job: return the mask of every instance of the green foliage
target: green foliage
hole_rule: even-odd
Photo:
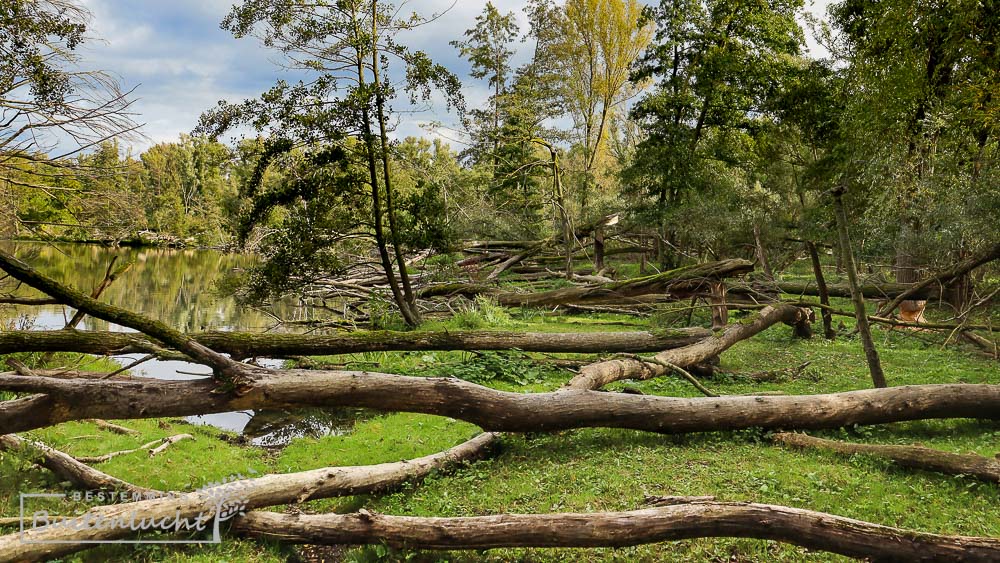
[[[472,303],[461,306],[452,318],[452,322],[460,328],[466,329],[501,328],[508,328],[516,324],[507,309],[499,305],[493,297],[478,295]]]

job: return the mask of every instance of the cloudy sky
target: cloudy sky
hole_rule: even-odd
[[[213,106],[220,100],[235,102],[258,95],[280,78],[290,81],[298,80],[297,74],[283,70],[276,64],[277,56],[261,46],[253,39],[236,39],[218,26],[233,4],[232,0],[82,0],[94,16],[89,34],[98,38],[83,47],[80,53],[87,68],[106,70],[118,75],[126,87],[135,87],[137,121],[144,124],[145,139],[134,142],[135,149],[140,151],[157,142],[172,141],[193,129],[201,112]],[[444,13],[439,19],[408,34],[404,40],[408,46],[428,52],[434,60],[447,66],[467,84],[465,94],[470,108],[480,104],[489,96],[485,85],[468,78],[468,65],[448,43],[473,25],[486,2],[473,0],[411,0],[408,7],[424,15]],[[441,106],[425,114],[404,117],[396,132],[400,136],[425,134],[420,125],[430,121],[454,122]],[[515,12],[524,31],[528,22],[522,10],[527,0],[494,0],[494,5],[503,12]],[[829,0],[815,0],[810,10],[822,15]],[[522,60],[529,55],[528,44],[518,53]]]

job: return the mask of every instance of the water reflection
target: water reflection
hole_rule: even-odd
[[[131,263],[132,267],[102,293],[100,300],[144,314],[185,332],[209,330],[287,331],[290,325],[278,325],[275,317],[294,321],[323,320],[327,316],[321,311],[296,306],[294,301],[277,302],[267,311],[241,306],[233,298],[220,295],[217,286],[227,274],[252,265],[252,257],[204,250],[110,248],[95,245],[22,242],[0,242],[0,246],[48,276],[88,293],[101,282],[113,257],[118,256],[117,265]],[[0,306],[0,330],[6,327],[39,330],[61,329],[73,314],[73,309],[59,305],[38,306]],[[285,418],[287,429],[272,421],[269,432],[254,430],[257,440],[269,436],[262,445],[278,445],[305,433],[339,433],[348,425],[329,423],[339,416],[315,411]],[[183,362],[151,360],[131,370],[135,375],[176,380],[193,379],[210,372],[205,366]],[[188,417],[189,421],[198,424],[208,424],[240,433],[257,414],[252,411]],[[87,316],[80,325],[80,329],[100,331],[135,332],[130,329]],[[28,287],[17,287],[8,280],[0,285],[0,293],[24,297],[44,297]],[[138,360],[140,355],[114,357],[120,364],[127,365]],[[265,366],[280,367],[280,361],[262,360]]]

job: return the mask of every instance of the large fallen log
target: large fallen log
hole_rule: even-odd
[[[187,355],[194,360],[212,367],[216,376],[230,386],[239,387],[248,378],[250,368],[210,349],[196,342],[163,323],[124,309],[101,302],[73,288],[64,285],[36,271],[20,260],[0,249],[0,269],[5,271],[12,277],[58,300],[96,318],[131,328],[157,339]]]
[[[823,439],[796,433],[777,433],[772,438],[777,442],[793,447],[826,450],[848,455],[861,454],[870,455],[890,460],[900,466],[957,475],[967,475],[986,481],[1000,483],[1000,460],[987,458],[982,456],[970,454],[957,454],[919,446],[879,445],[843,442]]]
[[[881,561],[971,561],[994,562],[1000,559],[1000,539],[962,536],[947,536],[889,527],[815,511],[766,504],[704,501],[625,512],[541,514],[509,514],[473,517],[440,518],[393,516],[362,512],[351,514],[289,515],[257,511],[236,519],[233,528],[236,532],[288,542],[329,545],[386,543],[392,546],[415,549],[485,549],[505,547],[615,547],[707,537],[737,537],[773,540],[858,558]]]
[[[915,284],[895,283],[884,283],[880,284],[864,284],[860,286],[861,292],[866,299],[881,299],[892,298],[912,289]],[[782,281],[767,284],[765,289],[772,289],[782,293],[800,296],[804,295],[813,296],[819,296],[820,292],[815,281],[803,282]],[[915,291],[909,296],[915,299],[938,299],[941,294],[939,287],[929,286]],[[828,296],[835,297],[850,298],[851,294],[849,286],[845,284],[827,284]],[[737,295],[759,295],[764,288],[754,288],[734,286],[727,289],[729,293]]]
[[[568,383],[568,387],[578,389],[598,389],[612,382],[627,379],[645,380],[663,375],[671,371],[669,365],[684,367],[696,364],[716,356],[736,343],[746,339],[780,322],[789,323],[805,323],[810,318],[808,310],[786,304],[765,307],[757,314],[738,324],[732,324],[716,336],[704,339],[696,344],[672,350],[666,350],[654,356],[655,362],[649,362],[636,358],[621,358],[593,364],[581,368],[580,373]]]
[[[732,259],[687,266],[649,276],[590,286],[562,288],[544,292],[530,293],[502,292],[496,288],[484,285],[457,283],[424,287],[416,293],[418,298],[428,298],[436,296],[461,296],[492,295],[504,307],[548,307],[566,304],[599,304],[655,294],[671,294],[684,296],[707,289],[710,283],[751,272],[753,268],[752,262],[739,259]]]
[[[219,332],[198,333],[186,335],[200,344],[218,352],[230,354],[233,358],[327,355],[382,351],[443,350],[501,350],[516,349],[535,352],[593,353],[604,352],[649,352],[689,345],[712,334],[710,330],[698,328],[596,333],[541,333],[502,331],[449,331],[403,332],[385,331],[355,332],[327,335]],[[68,330],[52,331],[0,331],[0,353],[61,351],[107,355],[131,353],[156,353],[162,345],[135,333],[115,333]]]
[[[549,431],[588,427],[615,427],[666,433],[730,430],[758,427],[769,429],[816,429],[933,418],[969,418],[1000,419],[1000,386],[963,384],[906,386],[820,395],[790,396],[748,396],[683,398],[633,395],[574,389],[543,393],[519,393],[500,391],[458,379],[416,377],[367,372],[290,370],[274,372],[258,369],[252,385],[242,394],[219,393],[213,380],[178,381],[143,379],[116,381],[73,380],[0,374],[0,389],[41,394],[0,403],[0,433],[19,432],[85,418],[123,419],[172,417],[263,408],[286,408],[346,406],[447,416],[475,424],[486,430],[520,432]]]
[[[0,561],[36,561],[54,558],[95,546],[78,542],[121,539],[137,533],[127,523],[140,521],[177,522],[202,516],[218,523],[217,515],[228,508],[242,507],[248,510],[335,496],[367,494],[394,488],[405,482],[424,477],[432,472],[480,458],[488,450],[482,446],[495,442],[495,434],[482,434],[446,451],[406,461],[359,467],[331,467],[289,474],[270,475],[253,479],[243,479],[189,493],[180,493],[146,500],[101,506],[88,510],[78,521],[90,525],[37,527],[25,526],[25,531],[0,536]],[[127,525],[96,525],[95,522],[123,522]],[[79,472],[79,462],[75,462],[74,471]]]

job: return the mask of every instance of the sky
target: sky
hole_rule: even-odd
[[[259,95],[279,79],[294,82],[302,76],[278,66],[279,57],[252,38],[236,39],[218,26],[233,4],[231,0],[81,0],[93,15],[88,34],[95,38],[80,48],[81,66],[110,72],[118,76],[126,88],[134,88],[136,121],[143,124],[143,137],[130,141],[134,152],[141,152],[153,144],[174,141],[194,128],[201,113],[223,100],[235,103]],[[426,51],[434,61],[443,64],[463,80],[468,107],[480,107],[489,96],[486,84],[468,77],[469,66],[449,43],[474,25],[485,4],[482,0],[410,0],[407,7],[424,15],[443,14],[436,21],[408,33],[403,40],[412,49]],[[423,125],[429,122],[455,123],[457,117],[448,114],[442,104],[425,113],[405,115],[397,125],[396,137],[429,135]],[[515,12],[523,32],[528,29],[524,10],[527,0],[493,0],[494,5],[502,12]],[[805,0],[813,14],[822,15],[829,0]],[[530,55],[530,44],[522,44],[514,63],[524,62]],[[818,48],[810,37],[809,48],[816,54]]]

